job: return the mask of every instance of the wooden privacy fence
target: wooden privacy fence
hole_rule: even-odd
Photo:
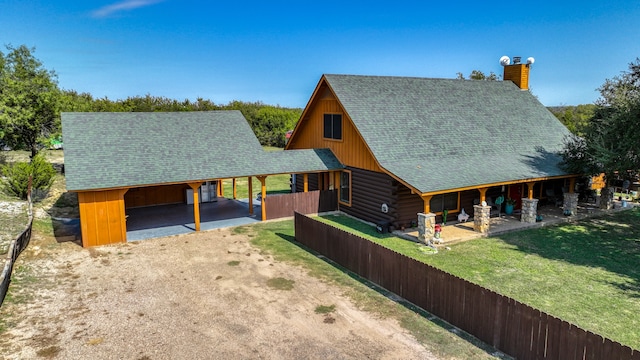
[[[29,195],[28,210],[29,218],[27,227],[25,229],[18,237],[11,242],[4,267],[0,276],[0,306],[1,306],[7,294],[11,278],[14,263],[20,254],[28,245],[30,241],[33,221],[32,204]]]
[[[501,351],[518,359],[560,359],[564,360],[605,359],[640,360],[640,351],[631,348],[580,328],[574,325],[477,285],[362,238],[300,214],[295,213],[295,237],[297,241],[327,257],[338,264],[396,294]]]
[[[268,220],[286,217],[293,217],[295,212],[306,214],[312,214],[337,210],[337,190],[316,190],[316,191],[289,193],[285,194],[268,195],[265,202],[267,215]]]

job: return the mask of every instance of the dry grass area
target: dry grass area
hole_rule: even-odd
[[[0,309],[4,332],[0,338],[0,351],[4,359],[46,358],[57,359],[199,359],[204,358],[247,359],[435,359],[433,355],[393,319],[380,318],[357,308],[341,289],[310,276],[301,268],[276,261],[250,244],[250,234],[235,234],[226,229],[97,248],[83,249],[72,243],[57,243],[38,234],[19,260],[11,293],[12,300]]]

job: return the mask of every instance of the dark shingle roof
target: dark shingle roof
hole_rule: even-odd
[[[65,170],[67,190],[72,191],[139,186],[168,183],[174,183],[212,179],[297,172],[313,172],[339,169],[343,167],[330,150],[315,150],[276,152],[264,152],[246,120],[239,111],[212,111],[208,112],[130,113],[62,113],[62,124],[65,147]]]
[[[530,92],[521,90],[509,81],[483,81],[377,76],[325,75],[326,80],[381,166],[422,193],[516,180],[566,175],[558,166],[560,158],[554,153],[561,148],[564,136],[570,133]]]

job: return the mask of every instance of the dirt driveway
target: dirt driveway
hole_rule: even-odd
[[[275,261],[250,245],[247,235],[221,230],[83,250],[73,243],[42,249],[35,238],[24,257],[32,270],[24,272],[18,266],[15,297],[18,303],[11,302],[0,310],[0,316],[8,316],[8,329],[0,341],[0,358],[9,359],[47,358],[72,359],[435,359],[432,355],[393,320],[381,319],[360,310],[335,287],[307,275],[303,269]]]

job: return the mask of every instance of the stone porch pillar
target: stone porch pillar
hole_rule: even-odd
[[[436,214],[432,213],[418,213],[418,240],[423,243],[427,244],[433,240],[435,232]]]
[[[478,205],[474,205],[474,231],[486,234],[488,233],[490,225],[490,213],[491,207],[489,206]]]
[[[522,198],[522,202],[521,217],[520,221],[524,223],[535,223],[537,215],[537,209],[538,199],[534,199]]]
[[[603,187],[600,192],[600,209],[612,209],[613,207],[613,202],[614,188],[612,187]]]
[[[574,216],[577,215],[578,202],[578,198],[579,194],[577,193],[564,193],[563,202],[563,210],[564,214],[569,213]]]

